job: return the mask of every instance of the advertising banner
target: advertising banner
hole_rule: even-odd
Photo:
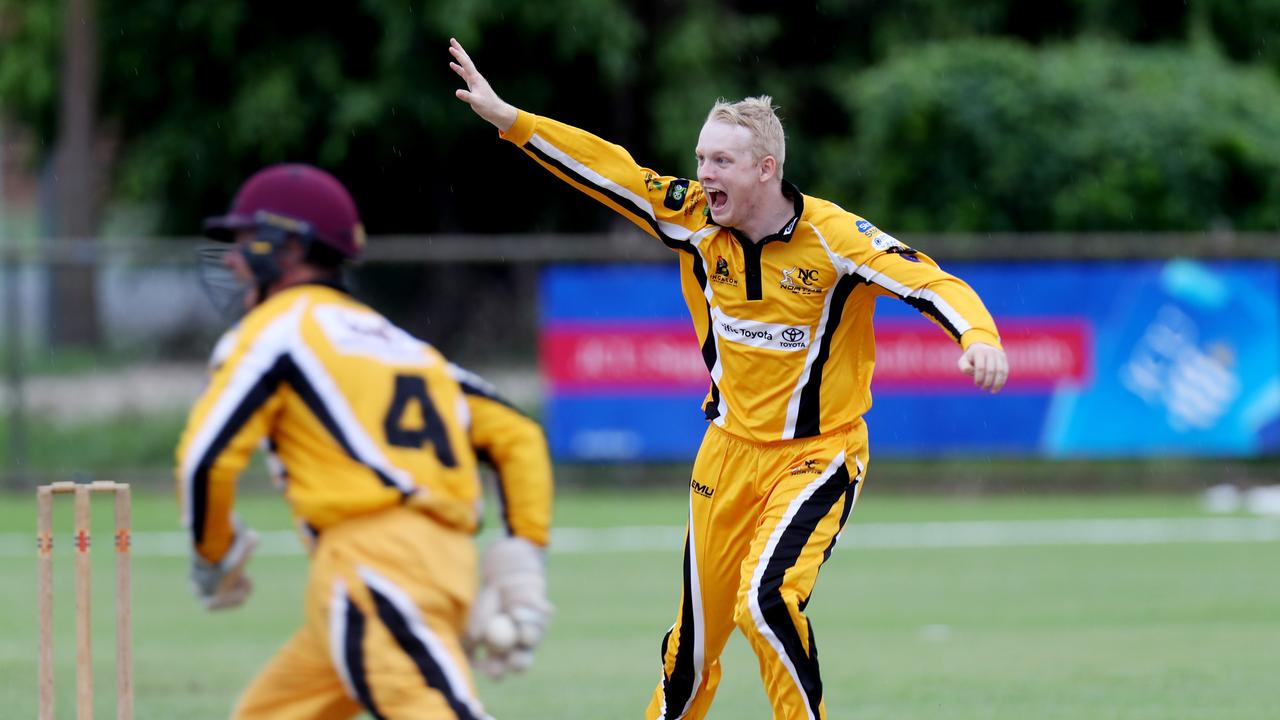
[[[877,301],[874,405],[867,418],[876,456],[1025,456],[1030,457],[1255,456],[1280,453],[1280,261],[1172,261],[949,263],[946,268],[975,287],[996,319],[1011,366],[1010,384],[995,397],[976,390],[956,368],[961,349],[940,329],[892,297]],[[552,266],[542,276],[541,368],[549,394],[546,420],[554,454],[561,460],[672,460],[692,458],[706,426],[700,406],[709,383],[673,265]]]

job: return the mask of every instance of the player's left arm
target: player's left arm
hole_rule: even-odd
[[[499,510],[507,535],[522,538],[541,548],[549,542],[553,495],[553,480],[548,446],[541,425],[516,408],[500,394],[494,386],[477,375],[455,365],[450,365],[451,374],[462,388],[470,413],[469,438],[478,458],[488,462],[496,472]]]
[[[864,259],[857,272],[880,293],[894,296],[904,301],[947,332],[964,350],[957,367],[960,371],[973,377],[975,386],[994,393],[1000,391],[1006,383],[1009,372],[1007,357],[1003,349],[995,322],[977,293],[964,281],[942,270],[932,258],[873,228],[877,234],[871,238],[875,252]]]

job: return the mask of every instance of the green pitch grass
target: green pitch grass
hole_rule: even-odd
[[[808,612],[816,627],[830,718],[1067,719],[1274,718],[1280,715],[1274,684],[1280,644],[1280,541],[893,549],[859,547],[847,536],[824,569]],[[531,672],[499,682],[480,680],[480,693],[491,713],[507,720],[638,718],[658,677],[658,645],[677,608],[680,546],[671,547],[629,552],[558,552],[550,556],[551,589],[557,612],[552,631]],[[258,588],[246,606],[234,612],[204,613],[187,591],[185,555],[145,555],[134,559],[137,718],[224,718],[240,689],[297,624],[305,567],[302,556],[257,557],[250,568]],[[1195,518],[1201,514],[1194,497],[1014,497],[962,499],[876,495],[873,487],[862,497],[852,523],[1090,518]],[[36,609],[33,502],[27,494],[0,496],[0,534],[20,543],[0,546],[0,580],[6,608],[0,619],[0,717],[36,716]],[[667,526],[682,524],[686,499],[674,493],[563,493],[557,504],[557,523],[566,527]],[[95,667],[98,717],[114,717],[111,553],[105,550],[110,518],[104,502],[96,517]],[[751,653],[737,635],[724,655],[725,675],[711,717],[737,720],[770,716]],[[74,642],[68,502],[59,507],[57,610],[60,717],[72,714]],[[172,497],[143,494],[134,502],[135,532],[177,530]],[[243,497],[241,514],[264,531],[289,527],[283,504],[272,496]]]

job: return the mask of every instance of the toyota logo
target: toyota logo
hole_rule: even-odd
[[[794,343],[800,341],[804,336],[803,331],[797,328],[787,328],[781,332],[782,336],[785,341]]]

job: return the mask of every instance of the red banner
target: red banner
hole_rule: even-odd
[[[709,379],[694,333],[687,323],[624,323],[604,325],[570,323],[553,325],[543,333],[540,352],[543,377],[558,391],[590,391],[627,389],[672,391],[705,390]],[[997,320],[1011,369],[1009,388],[1046,389],[1063,383],[1086,384],[1092,376],[1092,331],[1086,321],[1060,318],[1033,319],[1022,318]],[[972,386],[972,381],[956,369],[961,350],[940,328],[918,320],[877,322],[874,387],[887,392],[929,389],[960,389]]]
[[[1008,356],[1010,368],[1009,388],[1046,388],[1065,383],[1085,384],[1092,376],[1092,334],[1090,326],[1084,321],[1056,318],[1037,319],[1020,318],[997,320],[1003,346]],[[935,325],[914,321],[891,321],[876,323],[876,365],[872,387],[887,390],[943,386],[966,387],[973,385],[971,379],[957,371],[957,362],[962,353],[960,346]]]
[[[688,323],[662,323],[594,325],[573,323],[553,326],[543,333],[540,352],[542,373],[557,390],[567,391],[627,387],[668,390],[705,390],[709,382],[709,375],[700,353],[695,334]]]

